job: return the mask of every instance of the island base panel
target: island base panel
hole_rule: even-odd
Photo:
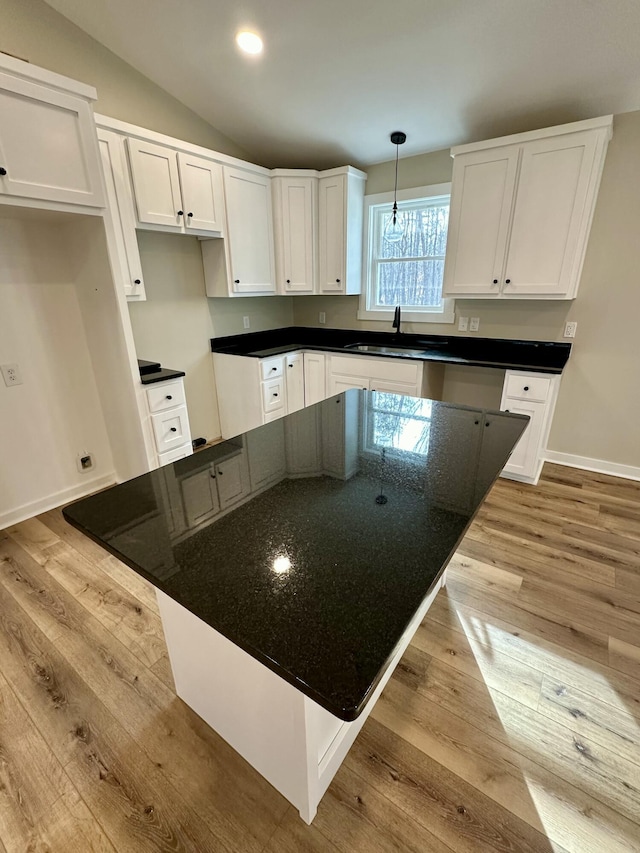
[[[319,803],[439,590],[446,580],[443,572],[405,631],[388,666],[365,708],[355,721],[347,722],[330,713],[160,590],[156,593],[168,651],[178,696],[298,809],[302,819],[309,825],[315,816]]]

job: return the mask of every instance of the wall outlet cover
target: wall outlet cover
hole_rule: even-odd
[[[326,313],[324,312],[319,312],[319,323],[321,324],[325,324],[326,322]]]
[[[9,387],[22,384],[22,379],[18,363],[10,363],[1,365],[0,366],[6,387]]]
[[[480,322],[480,318],[476,317],[472,317],[471,319],[470,317],[469,330],[472,332],[476,332],[479,330]]]
[[[568,321],[565,323],[564,338],[574,338],[576,334],[577,330],[577,321]]]
[[[82,473],[93,470],[95,466],[95,462],[93,454],[89,452],[83,451],[76,457],[77,468]]]
[[[244,329],[249,329],[250,327],[250,320],[249,316],[243,316],[243,325]]]
[[[458,330],[461,331],[467,331],[468,327],[468,322],[469,318],[468,317],[460,316],[458,320]]]

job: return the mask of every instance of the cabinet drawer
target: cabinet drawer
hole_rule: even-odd
[[[153,414],[151,418],[157,451],[161,453],[174,449],[190,441],[190,432],[186,406],[180,406],[167,412]]]
[[[164,383],[160,383],[156,386],[148,387],[146,391],[149,409],[152,414],[158,412],[179,406],[185,404],[184,386],[182,380],[178,380]]]
[[[548,397],[551,384],[550,378],[544,376],[536,375],[513,373],[508,373],[506,379],[504,390],[504,396],[510,398],[540,402],[545,402]]]
[[[278,378],[262,383],[262,390],[263,410],[266,415],[284,407],[284,387],[282,378]]]
[[[264,359],[260,361],[261,371],[261,378],[264,380],[272,379],[283,375],[283,357],[278,357],[276,358]]]

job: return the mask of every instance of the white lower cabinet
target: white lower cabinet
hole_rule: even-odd
[[[505,376],[502,399],[500,406],[501,410],[528,416],[530,421],[502,473],[503,477],[534,484],[538,481],[541,472],[554,409],[558,392],[560,379],[559,375],[513,371],[507,370]]]
[[[192,454],[191,434],[185,398],[183,379],[179,378],[150,384],[145,387],[150,426],[156,452],[158,466],[168,464]]]
[[[304,366],[304,357],[303,353],[295,353],[285,356],[285,377],[287,409],[288,414],[301,409],[305,407],[305,389]]]
[[[287,468],[285,454],[285,445],[284,422],[279,419],[247,434],[246,443],[248,458],[251,491],[257,491],[274,484],[286,476]]]
[[[423,361],[372,358],[368,356],[330,356],[328,376],[328,397],[352,388],[366,389],[422,397]]]
[[[324,353],[318,352],[304,352],[303,357],[304,387],[304,405],[308,406],[319,402],[326,398],[326,357]]]
[[[215,516],[239,503],[252,492],[245,450],[239,449],[231,455],[208,464],[199,469],[193,470],[179,479],[179,484],[185,523],[188,530],[208,521]]]

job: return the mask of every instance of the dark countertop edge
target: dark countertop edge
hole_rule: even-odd
[[[186,375],[184,371],[173,370],[168,368],[161,368],[161,369],[152,373],[145,374],[140,377],[142,385],[146,385],[171,379],[184,377]]]
[[[314,350],[373,357],[407,359],[472,366],[561,374],[571,352],[571,343],[545,341],[410,334],[402,333],[401,342],[403,346],[425,350],[423,356],[368,352],[350,349],[347,345],[359,342],[386,346],[398,342],[397,335],[386,332],[374,332],[362,330],[325,329],[292,326],[273,330],[213,338],[209,341],[213,352],[257,358],[273,357],[300,350]],[[506,352],[496,354],[495,359],[487,358],[485,353],[493,347]],[[451,347],[454,352],[439,351],[438,347]],[[545,363],[547,358],[535,359],[544,353],[552,363]],[[474,354],[473,350],[481,350],[484,357]],[[523,358],[515,357],[519,349]],[[318,340],[330,337],[334,340]]]
[[[339,708],[333,705],[315,690],[267,655],[228,632],[209,626],[252,657],[337,718],[347,722],[353,722],[361,715],[383,677],[398,650],[406,631],[420,608],[448,566],[489,492],[499,477],[502,469],[499,470],[489,486],[450,552],[446,560],[429,585],[416,609],[402,630],[399,638],[359,703],[353,706]],[[101,547],[166,594],[197,618],[201,618],[175,599],[172,594],[157,578],[146,572],[118,550],[111,547],[73,519],[67,516],[65,508],[61,512],[66,521]],[[527,416],[512,413],[511,417],[528,420]],[[513,451],[511,451],[504,464],[506,464]]]

